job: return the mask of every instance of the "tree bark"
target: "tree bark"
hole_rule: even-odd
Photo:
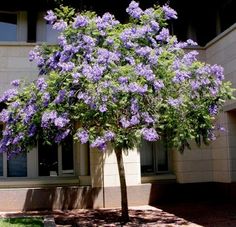
[[[128,222],[129,220],[128,207],[127,190],[125,174],[123,159],[122,154],[122,149],[116,148],[115,151],[117,162],[119,174],[120,181],[121,199],[122,217],[122,221],[124,222]]]

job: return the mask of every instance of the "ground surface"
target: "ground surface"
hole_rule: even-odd
[[[1,213],[0,215],[3,217],[35,216],[43,216],[48,215],[53,216],[58,227],[65,226],[69,227],[70,226],[74,227],[79,226],[148,226],[173,227],[180,226],[195,227],[199,226],[214,227],[236,227],[236,205],[232,202],[217,202],[212,201],[208,202],[193,202],[171,203],[167,203],[154,206],[147,206],[131,207],[130,212],[130,222],[125,225],[122,225],[119,220],[120,214],[120,209],[100,209],[86,210],[58,211],[50,212],[46,211],[38,212],[14,213]]]

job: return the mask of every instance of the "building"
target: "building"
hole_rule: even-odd
[[[42,146],[39,141],[38,147],[34,149],[26,155],[19,156],[15,159],[7,160],[5,153],[0,155],[0,210],[63,209],[81,207],[103,207],[120,206],[119,179],[115,155],[111,150],[104,153],[89,149],[86,145],[75,144],[49,147]],[[236,139],[236,101],[230,101],[224,107],[224,111],[219,117],[218,122],[227,129],[218,135],[216,141],[209,146],[197,147],[187,150],[182,154],[175,151],[167,151],[162,143],[143,143],[141,147],[128,153],[124,158],[130,205],[144,204],[157,202],[163,199],[175,199],[198,198],[207,197],[236,198],[234,190],[236,179]],[[181,39],[191,38],[199,43],[198,50],[200,59],[211,64],[219,64],[224,67],[226,79],[232,81],[234,88],[236,84],[236,17],[232,14],[236,7],[234,0],[217,0],[212,7],[210,1],[194,0],[189,6],[187,0],[180,1],[174,0],[170,4],[179,14],[179,20],[170,25],[170,29]],[[11,80],[22,78],[29,80],[36,78],[38,73],[35,65],[28,60],[28,52],[38,43],[45,42],[54,43],[57,35],[43,19],[46,10],[54,7],[54,0],[43,0],[35,2],[24,0],[20,1],[11,0],[0,7],[0,94],[9,88]],[[68,2],[79,8],[93,9],[101,13],[107,11],[114,13],[118,19],[125,21],[124,10],[129,1],[116,1],[112,4],[108,0],[101,3],[94,1],[78,1],[72,0]],[[141,1],[141,6],[146,8],[148,5]],[[195,10],[192,9],[192,4],[195,4]],[[150,1],[149,6],[156,2]],[[158,1],[162,4],[166,1]]]

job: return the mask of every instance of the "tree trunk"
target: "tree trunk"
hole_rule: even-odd
[[[126,182],[124,166],[122,154],[122,149],[116,148],[115,151],[118,166],[120,182],[121,198],[122,217],[122,221],[127,222],[129,221],[128,206],[127,191]]]

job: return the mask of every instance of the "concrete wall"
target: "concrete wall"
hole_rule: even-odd
[[[34,45],[27,44],[23,42],[18,44],[18,42],[16,43],[1,43],[0,46],[0,85],[1,83],[0,90],[0,94],[1,94],[9,88],[10,88],[10,83],[12,80],[19,79],[24,79],[27,81],[31,80],[37,77],[38,73],[36,67],[34,63],[29,62],[28,58],[28,54],[31,49],[33,49]]]
[[[120,185],[119,178],[117,163],[115,154],[113,150],[109,149],[104,153],[99,151],[93,148],[90,152],[90,163],[91,185],[94,187],[114,187]],[[123,157],[126,176],[127,185],[129,186],[133,185],[137,185],[141,183],[140,155],[137,149],[128,152],[127,153],[123,152]]]

